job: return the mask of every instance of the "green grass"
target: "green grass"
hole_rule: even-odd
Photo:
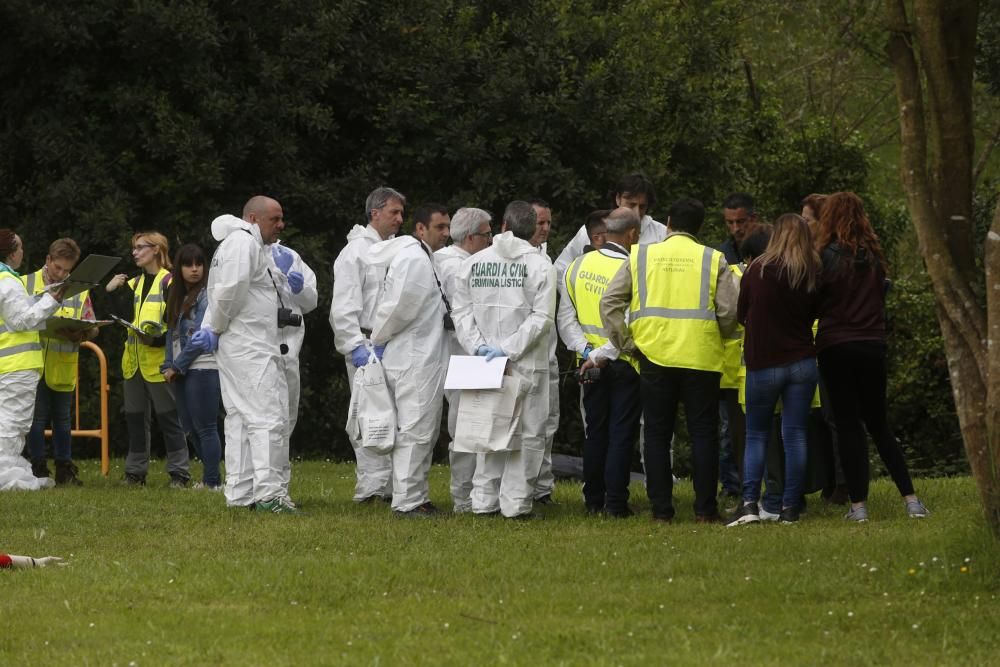
[[[387,507],[351,504],[353,466],[318,462],[297,463],[293,469],[293,494],[306,516],[262,515],[226,508],[220,494],[168,490],[162,466],[154,468],[148,489],[122,488],[120,460],[107,481],[99,476],[97,461],[83,461],[84,488],[0,494],[0,549],[27,555],[60,555],[71,561],[68,567],[0,572],[0,665],[174,665],[447,664],[451,665],[802,664],[997,664],[996,634],[1000,626],[998,546],[988,534],[969,478],[919,480],[918,491],[934,514],[925,521],[908,520],[889,482],[873,485],[870,524],[846,524],[840,510],[814,500],[799,526],[756,525],[733,529],[694,525],[689,481],[677,488],[678,520],[668,527],[651,522],[642,487],[632,488],[639,516],[622,522],[583,517],[579,485],[561,482],[543,521],[517,522],[458,515],[425,522],[393,519]],[[446,467],[433,467],[432,498],[449,509]]]

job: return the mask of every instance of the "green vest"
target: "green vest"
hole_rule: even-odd
[[[42,347],[39,338],[38,331],[9,331],[0,314],[0,374],[24,370],[42,370],[43,364]],[[4,265],[0,263],[0,280],[12,280],[17,281],[21,289],[24,289],[17,274]]]
[[[738,389],[740,385],[740,377],[739,372],[742,361],[744,329],[740,324],[729,336],[723,337],[723,368],[720,383],[720,389]],[[739,280],[743,277],[743,265],[730,265],[729,267]]]
[[[50,336],[40,331],[40,340],[42,347],[44,362],[43,375],[49,388],[55,391],[69,392],[74,390],[77,383],[79,344],[56,336]],[[88,290],[71,298],[64,300],[53,316],[81,319],[88,292]],[[46,292],[42,269],[20,277],[30,295],[38,295]]]
[[[608,284],[620,268],[626,258],[609,256],[598,251],[592,251],[575,259],[568,268],[565,277],[567,293],[575,309],[578,321],[586,339],[595,349],[608,342],[607,332],[600,317],[600,301]],[[619,358],[633,366],[638,373],[638,362],[629,355],[622,354]]]
[[[170,274],[167,269],[163,268],[152,278],[144,271],[139,277],[129,280],[128,284],[134,294],[134,304],[132,324],[151,336],[161,336],[167,328],[164,323],[165,311],[165,299],[161,287]],[[126,379],[133,377],[138,369],[147,382],[160,383],[166,381],[159,370],[165,359],[165,348],[149,346],[141,342],[136,335],[129,331],[122,360],[122,371]],[[141,300],[144,280],[154,280],[145,299]]]
[[[660,366],[684,368],[721,373],[723,353],[722,342],[716,317],[716,286],[722,253],[702,245],[688,235],[676,234],[658,243],[640,246],[631,253],[632,293],[629,324],[636,346],[650,361]]]

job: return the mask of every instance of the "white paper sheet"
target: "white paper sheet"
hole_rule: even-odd
[[[503,376],[507,361],[507,357],[497,357],[488,362],[482,356],[473,356],[453,355],[450,359],[449,366],[445,381],[445,389],[497,389],[502,387]]]

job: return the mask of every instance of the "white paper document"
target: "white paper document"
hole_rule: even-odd
[[[501,389],[507,357],[497,357],[488,362],[482,356],[471,356],[453,355],[451,357],[445,381],[445,389]]]

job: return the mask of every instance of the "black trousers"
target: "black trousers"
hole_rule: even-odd
[[[718,436],[720,373],[675,367],[662,367],[643,358],[640,362],[640,393],[643,406],[647,492],[655,518],[672,518],[674,514],[672,468],[670,458],[670,445],[674,430],[678,405],[683,403],[691,442],[695,498],[694,509],[696,515],[709,516],[717,514],[716,492],[718,484],[719,441]]]
[[[865,427],[871,436],[878,453],[902,496],[914,494],[913,486],[901,448],[888,426],[886,400],[887,371],[885,343],[880,341],[855,341],[832,346],[818,353],[819,369],[827,390],[835,421],[839,448],[850,497],[853,502],[867,501],[870,474]]]
[[[632,455],[638,437],[641,412],[639,393],[639,376],[631,365],[621,360],[614,360],[602,369],[600,381],[583,385],[583,401],[586,417],[586,439],[583,452],[584,480],[583,491],[587,507],[594,510],[604,508],[613,513],[627,512]]]

